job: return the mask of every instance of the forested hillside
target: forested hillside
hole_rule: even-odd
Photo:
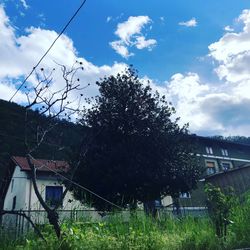
[[[9,162],[10,156],[15,155],[22,156],[26,154],[25,145],[24,141],[25,137],[25,108],[15,103],[11,103],[6,101],[0,100],[0,179],[2,179],[3,173]],[[53,130],[48,133],[44,142],[34,154],[34,156],[40,158],[69,160],[72,154],[76,152],[79,147],[81,135],[80,137],[81,126],[62,120]],[[46,122],[46,116],[39,115],[38,111],[31,111],[29,113],[29,119],[36,122],[37,124]],[[35,138],[35,134],[29,133],[28,142],[31,143]]]
[[[20,105],[2,100],[0,100],[0,180],[1,180],[4,170],[8,165],[10,156],[15,155],[22,156],[26,154],[24,141],[25,137],[25,128],[24,124],[25,114],[25,109]],[[79,148],[80,142],[83,135],[82,126],[63,120],[61,120],[57,126],[47,135],[45,142],[34,155],[40,158],[55,159],[68,160],[72,158],[72,154],[76,153]],[[215,139],[226,140],[250,145],[250,137],[236,136],[225,137],[221,136],[214,136]],[[40,116],[38,111],[31,111],[29,113],[30,118],[38,123],[42,123],[46,121],[46,116]],[[28,142],[33,142],[35,135],[29,134]]]
[[[250,137],[240,136],[230,136],[226,137],[220,136],[212,136],[212,138],[220,140],[225,140],[230,142],[234,142],[243,144],[250,145]]]

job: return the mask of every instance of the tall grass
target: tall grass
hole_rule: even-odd
[[[245,248],[250,247],[250,193],[247,193],[244,197],[244,202],[243,204],[239,204],[233,208],[232,215],[231,217],[232,223],[229,228],[229,233],[228,240],[230,245],[234,248]]]
[[[28,235],[25,241],[18,241],[4,249],[59,249],[63,250],[84,249],[115,249],[119,250],[134,249],[156,249],[154,250],[169,249],[173,250],[176,249],[222,249],[221,240],[217,238],[210,222],[208,218],[194,218],[188,217],[180,219],[176,219],[169,217],[158,220],[142,215],[135,214],[125,223],[123,216],[116,215],[110,216],[105,222],[93,223],[88,223],[83,221],[79,223],[66,223],[62,224],[63,236],[61,240],[57,240],[51,227],[47,224],[43,229],[43,233],[48,243],[46,243],[33,235]]]
[[[248,198],[244,205],[234,207],[231,217],[232,223],[228,229],[228,233],[226,238],[218,238],[215,233],[214,226],[208,217],[200,217],[196,218],[192,217],[176,218],[169,216],[165,216],[157,220],[140,213],[131,214],[129,219],[121,215],[114,214],[107,217],[105,221],[99,222],[90,222],[86,220],[79,222],[64,222],[62,225],[62,238],[58,241],[50,225],[46,225],[42,230],[47,242],[47,243],[38,238],[32,233],[25,238],[16,241],[5,238],[0,239],[0,248],[9,250],[12,249],[24,249],[31,250],[35,249],[48,250],[52,249],[69,250],[87,249],[142,250],[146,249],[155,250],[193,250],[234,249],[250,246],[250,199]]]

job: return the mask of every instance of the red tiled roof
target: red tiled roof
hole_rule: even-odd
[[[61,172],[67,172],[69,169],[69,164],[65,161],[52,160],[40,159],[32,159],[31,161],[37,169],[39,171],[50,172],[50,169],[54,171]],[[12,156],[12,159],[16,165],[17,165],[24,171],[29,171],[31,170],[28,163],[27,158],[18,156]]]

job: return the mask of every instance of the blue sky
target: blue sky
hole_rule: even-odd
[[[203,135],[243,135],[250,136],[250,120],[249,115],[250,99],[247,93],[250,89],[250,70],[248,66],[250,49],[250,2],[245,0],[223,0],[219,1],[185,0],[168,1],[164,0],[148,1],[87,0],[86,4],[43,63],[44,67],[52,67],[55,61],[69,66],[75,59],[84,60],[85,71],[82,76],[83,82],[89,82],[93,83],[100,77],[111,74],[115,74],[124,69],[125,65],[132,64],[138,69],[141,78],[150,80],[152,87],[168,97],[174,104],[181,119],[181,124],[189,122],[191,132]],[[50,44],[81,2],[65,0],[58,1],[2,0],[0,4],[0,64],[2,71],[0,75],[0,98],[8,99],[18,85],[18,80],[25,76]],[[86,92],[87,97],[97,93],[96,86],[91,86]],[[25,101],[21,91],[14,101],[21,103]]]

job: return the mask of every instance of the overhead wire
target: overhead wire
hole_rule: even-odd
[[[72,180],[68,178],[56,171],[50,168],[38,160],[32,157],[33,159],[42,164],[42,166],[46,168],[50,171],[54,173],[59,176],[65,180],[78,187],[88,192],[102,200],[115,207],[121,210],[123,210],[123,208],[112,202],[101,196],[89,189]]]
[[[68,22],[66,24],[64,27],[50,46],[39,60],[37,63],[26,77],[18,88],[12,96],[9,101],[13,101],[12,100],[26,82],[42,61],[52,48],[56,42],[64,32],[70,24],[81,9],[83,7],[87,0],[84,0],[80,5]],[[59,176],[65,180],[78,187],[94,195],[100,199],[108,203],[113,206],[122,210],[123,208],[112,202],[94,192],[87,188],[68,178],[54,170],[43,164],[43,166],[52,172]]]
[[[80,5],[66,24],[56,38],[37,63],[26,77],[22,82],[20,86],[19,86],[15,92],[9,100],[9,102],[12,101],[12,100],[22,87],[33,73],[36,69],[38,66],[49,52],[52,48],[56,42],[64,32],[70,24],[81,9],[83,7],[87,0],[84,0]]]

